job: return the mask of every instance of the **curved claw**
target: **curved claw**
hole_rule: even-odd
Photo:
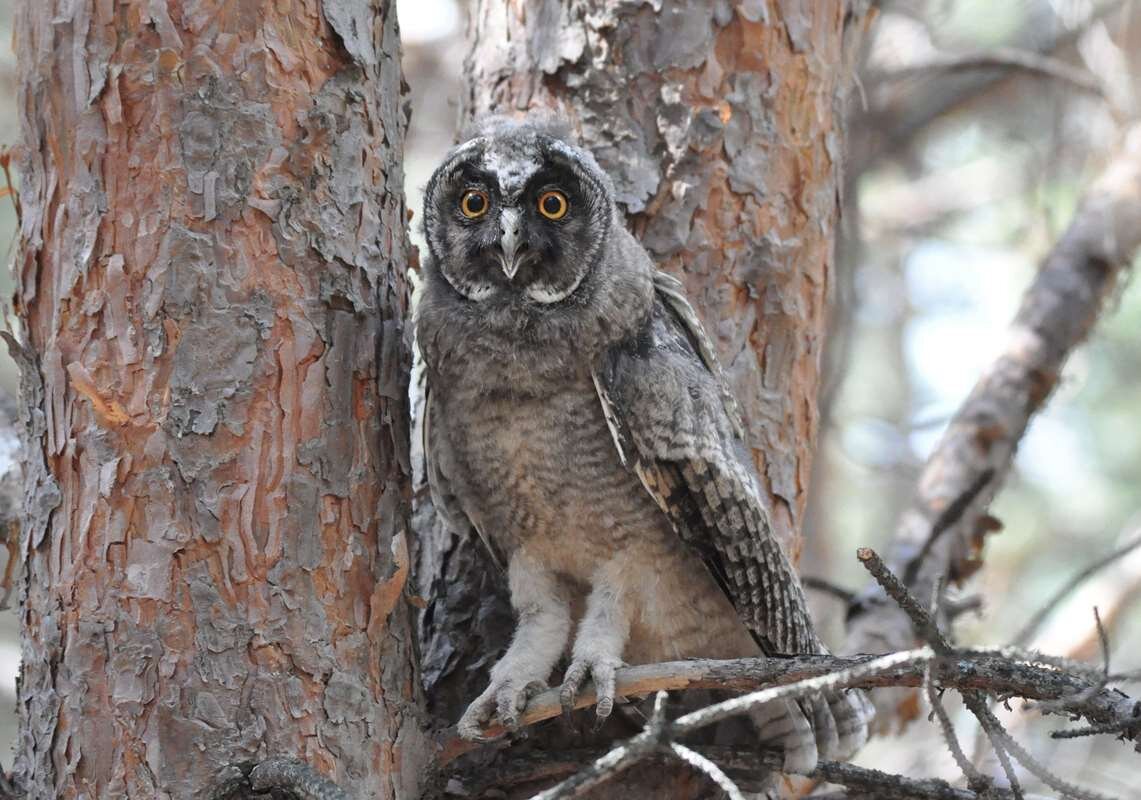
[[[601,657],[578,659],[574,660],[566,672],[560,694],[560,702],[566,714],[574,710],[575,702],[579,692],[588,675],[593,678],[596,688],[597,699],[596,704],[596,725],[600,726],[612,713],[615,700],[615,684],[616,670],[624,664],[618,659]]]
[[[530,699],[548,688],[547,684],[541,680],[532,680],[520,686],[518,681],[508,679],[502,682],[494,683],[470,704],[457,724],[457,732],[462,738],[483,743],[501,740],[505,735],[488,735],[485,731],[492,719],[498,717],[499,722],[511,733],[518,731],[520,724],[520,714],[525,708]]]

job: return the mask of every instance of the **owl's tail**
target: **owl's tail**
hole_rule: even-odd
[[[866,694],[859,690],[839,690],[796,700],[779,701],[759,707],[750,714],[758,727],[762,741],[779,744],[784,750],[784,771],[799,774],[806,774],[812,771],[820,760],[846,760],[855,754],[868,738],[868,727],[874,716],[874,708]]]

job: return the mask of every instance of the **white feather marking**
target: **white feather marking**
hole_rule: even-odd
[[[502,195],[506,197],[512,197],[518,193],[532,176],[541,168],[542,164],[535,153],[527,152],[523,154],[515,153],[503,153],[494,148],[486,150],[482,160],[483,168],[495,175]]]
[[[487,283],[468,283],[462,287],[456,286],[457,291],[468,299],[477,302],[484,300],[491,296],[495,291],[495,287]]]
[[[533,284],[527,287],[526,294],[532,299],[538,302],[546,304],[551,304],[559,302],[570,296],[579,286],[585,275],[580,275],[573,283],[563,290],[555,290],[547,285],[539,284]]]
[[[626,466],[627,462],[612,405],[608,394],[601,384],[596,372],[592,371],[592,379],[601,403],[605,421],[616,447],[622,465]]]

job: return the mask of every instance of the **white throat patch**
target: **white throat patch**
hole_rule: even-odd
[[[540,303],[547,304],[551,304],[559,302],[570,296],[578,288],[584,276],[578,277],[573,283],[564,289],[560,290],[556,290],[548,285],[540,284],[532,284],[525,289],[526,294],[532,299]]]

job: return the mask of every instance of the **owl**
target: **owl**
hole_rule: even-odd
[[[796,572],[773,534],[733,398],[727,388],[712,346],[677,280],[660,271],[624,224],[609,177],[564,129],[545,121],[485,120],[445,158],[425,188],[424,231],[428,248],[414,326],[426,374],[425,457],[433,501],[449,526],[479,536],[506,578],[517,623],[510,646],[491,671],[489,687],[469,705],[456,726],[461,735],[477,740],[493,716],[510,729],[517,726],[521,710],[567,656],[560,697],[568,707],[589,677],[596,684],[598,718],[612,713],[616,669],[622,665],[694,658],[826,653],[814,629]],[[855,691],[771,704],[753,714],[760,740],[783,747],[786,771],[809,772],[820,758],[847,758],[864,742],[871,713],[867,697]]]

